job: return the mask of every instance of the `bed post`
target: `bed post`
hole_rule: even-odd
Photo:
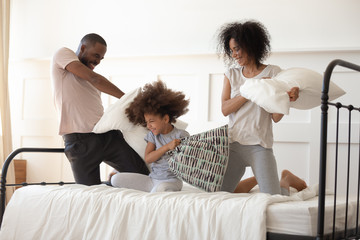
[[[19,149],[14,151],[13,151],[7,158],[4,163],[2,169],[1,179],[0,186],[0,227],[2,222],[4,211],[5,211],[6,193],[6,179],[8,168],[13,158],[20,152]]]
[[[326,181],[326,163],[327,141],[327,134],[328,100],[329,82],[332,70],[336,66],[330,63],[327,68],[324,75],[322,92],[321,103],[321,116],[320,149],[320,158],[319,175],[318,212],[317,240],[322,240],[324,233],[324,208]]]

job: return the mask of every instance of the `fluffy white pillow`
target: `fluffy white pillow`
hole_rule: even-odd
[[[125,110],[141,90],[141,88],[139,87],[127,93],[113,104],[108,107],[101,118],[98,122],[94,127],[93,132],[96,133],[102,133],[107,132],[111,130],[120,130],[123,134],[125,139],[130,146],[144,159],[144,156],[146,145],[144,138],[148,131],[147,128],[131,123],[125,114]],[[187,123],[180,120],[176,120],[175,126],[180,129],[186,129]]]
[[[321,95],[323,80],[323,75],[309,69],[301,68],[291,68],[282,71],[273,78],[271,79],[248,79],[240,88],[240,94],[246,98],[254,102],[265,109],[267,111],[271,113],[276,113],[289,114],[289,107],[306,110],[319,106],[321,103]],[[345,94],[345,91],[334,83],[330,81],[329,94],[329,102]],[[294,102],[290,102],[287,92],[293,87],[299,87],[299,98]]]
[[[130,122],[125,113],[125,110],[141,90],[141,88],[139,87],[125,94],[113,104],[109,106],[105,111],[102,117],[94,127],[93,132],[98,133],[103,133],[111,130],[132,131],[136,126]]]
[[[288,114],[290,106],[289,95],[288,97],[287,91],[292,88],[285,82],[279,81],[275,79],[248,79],[240,88],[240,95],[241,95],[265,109],[267,112],[274,113],[279,113]]]
[[[145,159],[145,151],[147,143],[146,142],[144,139],[144,138],[148,132],[149,131],[145,128],[140,126],[136,126],[135,128],[129,131],[122,131],[124,138],[129,145],[137,152],[142,159]]]

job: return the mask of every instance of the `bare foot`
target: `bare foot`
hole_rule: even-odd
[[[306,188],[307,188],[307,186],[306,182],[287,170],[283,170],[281,175],[280,186],[289,190],[289,186],[290,187],[297,189],[297,191],[300,191]]]
[[[114,171],[110,172],[108,179],[108,181],[111,185],[111,180],[112,176],[116,174],[117,173],[119,172],[115,170],[112,170]]]

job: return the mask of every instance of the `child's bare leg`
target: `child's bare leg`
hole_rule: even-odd
[[[255,177],[251,177],[240,181],[237,186],[235,190],[234,189],[234,193],[248,193],[251,189],[257,185],[257,182]]]
[[[287,170],[283,170],[281,176],[280,185],[281,187],[287,189],[288,191],[290,186],[291,187],[297,189],[297,191],[300,191],[306,188],[307,188],[307,186],[306,182],[301,179],[289,171]]]

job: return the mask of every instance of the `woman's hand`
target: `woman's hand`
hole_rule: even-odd
[[[292,88],[291,89],[291,90],[287,92],[289,96],[290,100],[290,102],[292,101],[296,101],[298,99],[299,95],[299,89],[298,87],[294,87]],[[280,121],[283,117],[285,115],[277,113],[273,113],[272,116],[272,120],[276,123]]]
[[[292,101],[296,101],[298,99],[299,95],[299,89],[298,87],[294,87],[292,88],[291,89],[291,90],[287,92],[289,96],[290,100],[290,102]]]

